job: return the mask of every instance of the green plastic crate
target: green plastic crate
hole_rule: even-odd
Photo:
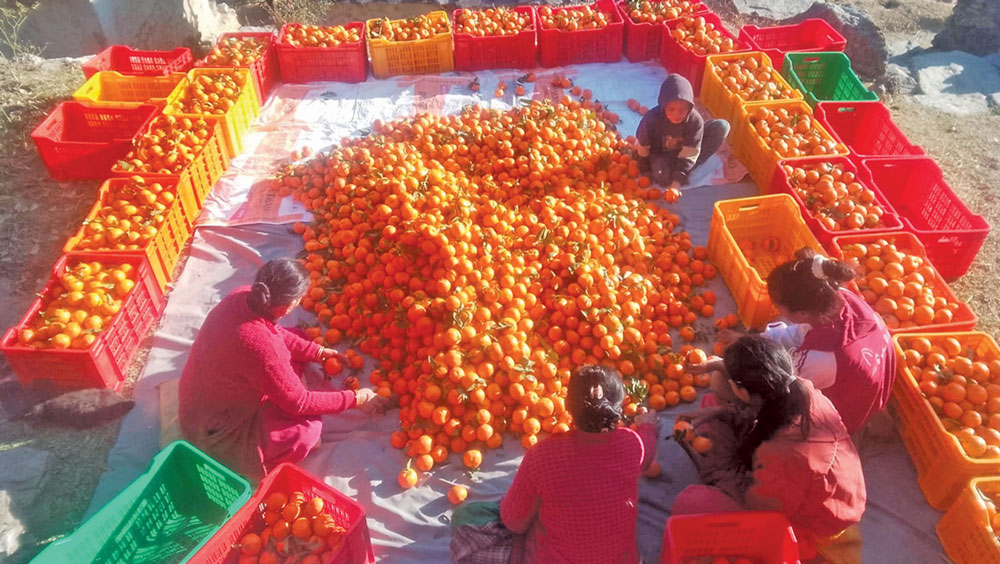
[[[850,59],[841,52],[805,52],[786,54],[781,74],[793,87],[801,91],[809,105],[814,108],[818,102],[829,101],[878,101],[878,96],[864,86],[852,69]]]
[[[148,470],[69,536],[52,543],[32,560],[30,564],[177,564],[186,562],[251,496],[251,488],[248,482],[185,441],[174,441],[155,456]]]

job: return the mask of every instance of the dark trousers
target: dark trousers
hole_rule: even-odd
[[[691,172],[718,151],[730,132],[730,124],[725,120],[717,120],[705,122],[700,154]],[[673,180],[673,168],[676,161],[676,153],[651,153],[648,159],[648,168],[650,177],[654,183],[663,186],[668,186]]]

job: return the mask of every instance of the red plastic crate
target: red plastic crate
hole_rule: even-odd
[[[679,19],[669,24],[663,32],[662,48],[660,57],[662,65],[672,74],[679,74],[688,79],[692,86],[695,96],[700,95],[708,55],[699,55],[681,46],[681,44],[671,36],[671,30],[678,25]],[[710,12],[696,16],[703,18],[726,36],[736,40],[737,47],[733,52],[744,52],[750,50],[746,44],[738,39],[727,30],[718,15]]]
[[[516,13],[528,15],[531,21],[530,28],[522,31],[516,35],[508,36],[477,37],[472,35],[453,32],[455,71],[472,71],[509,68],[524,69],[534,68],[536,64],[536,43],[537,15],[531,6],[520,6],[512,9]],[[453,28],[457,29],[458,20],[461,9],[455,9],[452,14]]]
[[[937,323],[905,328],[890,328],[890,333],[894,335],[904,333],[926,333],[968,331],[974,330],[978,318],[966,303],[959,300],[934,266],[932,262],[928,261],[934,273],[933,279],[926,281],[936,290],[935,294],[943,297],[950,303],[960,304],[950,323]],[[828,248],[833,257],[843,259],[843,248],[853,244],[869,244],[882,239],[892,244],[901,252],[922,257],[927,260],[926,249],[913,234],[901,231],[888,233],[875,233],[861,232],[849,233],[835,237]],[[855,281],[849,286],[853,292],[863,297]]]
[[[851,230],[832,231],[828,229],[813,215],[797,192],[793,188],[783,167],[787,165],[804,168],[827,162],[834,164],[840,164],[845,169],[855,174],[857,182],[871,189],[871,184],[857,178],[857,167],[848,157],[837,157],[821,156],[780,161],[774,174],[769,193],[785,193],[791,195],[799,206],[804,220],[823,247],[829,250],[835,236],[856,233],[875,234],[903,230],[903,225],[895,211],[892,207],[878,191],[874,189],[876,202],[885,210],[883,221],[886,225],[882,227]]]
[[[799,564],[798,544],[794,532],[785,515],[775,512],[759,512],[745,511],[732,513],[682,515],[670,517],[667,522],[660,560],[660,564],[682,564],[699,557],[718,556],[742,556],[758,562],[770,564]]]
[[[177,48],[171,51],[156,51],[138,50],[122,45],[114,45],[106,49],[83,64],[82,69],[86,78],[90,78],[94,73],[102,71],[114,71],[126,75],[149,76],[157,76],[166,75],[176,72],[185,72],[192,68],[194,60],[191,50],[187,48]]]
[[[924,152],[920,147],[909,142],[905,135],[892,120],[889,110],[881,102],[875,101],[853,102],[829,102],[819,102],[814,109],[815,117],[837,141],[845,144],[851,150],[851,158],[857,160],[862,158],[875,157],[882,158],[896,156],[924,156]]]
[[[76,102],[62,102],[30,134],[52,178],[59,180],[102,180],[109,176],[112,165],[127,153],[134,138],[144,130],[147,123],[161,111],[154,105],[144,105],[132,108],[92,107]]]
[[[636,22],[631,19],[628,11],[627,2],[623,1],[616,4],[624,24],[624,55],[630,62],[638,62],[660,58],[662,46],[662,38],[667,26],[677,20],[675,19],[657,23],[643,22]],[[710,10],[701,2],[696,2],[697,8],[690,15],[703,15]]]
[[[819,18],[811,18],[796,24],[761,28],[754,25],[747,25],[740,29],[739,38],[754,50],[764,51],[771,58],[773,66],[780,70],[783,65],[786,53],[791,52],[829,52],[836,51],[843,52],[846,46],[846,39],[824,20]]]
[[[161,313],[165,302],[144,252],[100,253],[77,252],[65,254],[54,265],[52,277],[40,294],[47,295],[58,282],[58,276],[66,270],[68,264],[96,261],[106,265],[130,263],[135,269],[135,286],[123,301],[121,309],[88,349],[36,349],[18,345],[19,330],[40,313],[43,303],[41,299],[36,300],[18,325],[8,330],[0,341],[0,350],[4,353],[22,385],[52,391],[59,391],[93,387],[118,389],[126,376],[129,363],[140,342]]]
[[[248,66],[244,67],[249,69],[254,80],[259,105],[263,105],[268,99],[272,90],[281,80],[274,34],[270,32],[235,32],[221,34],[217,43],[229,38],[254,38],[267,40],[269,44],[262,56]],[[195,68],[227,68],[222,66],[206,63],[204,58],[195,63]]]
[[[289,494],[293,491],[303,491],[308,501],[312,496],[324,499],[324,511],[330,514],[338,525],[346,529],[343,540],[335,554],[322,564],[365,564],[375,562],[365,515],[364,507],[352,499],[327,485],[320,479],[293,464],[283,463],[278,466],[262,480],[254,496],[188,560],[188,564],[237,564],[239,550],[233,548],[243,536],[251,532],[258,532],[263,529],[264,500],[273,492],[279,491]]]
[[[538,24],[538,46],[540,65],[547,68],[586,63],[612,63],[621,60],[623,37],[623,24],[619,13],[612,0],[600,0],[589,7],[609,14],[611,19],[605,28],[599,29],[572,31],[563,31],[555,29],[541,29],[541,20],[536,9],[536,20]],[[552,7],[554,14],[571,7]]]
[[[276,45],[281,71],[282,81],[288,83],[303,83],[329,81],[351,83],[365,82],[367,75],[367,62],[366,31],[364,22],[351,22],[344,27],[359,30],[361,39],[358,43],[347,44],[332,48],[314,47],[295,47],[285,42],[287,23],[281,27]]]
[[[941,170],[933,159],[926,157],[899,157],[886,159],[863,159],[859,167],[859,175],[884,196],[900,217],[906,230],[915,234],[926,248],[928,257],[945,279],[954,279],[966,274],[990,231],[990,227],[983,217],[973,213],[948,185]]]

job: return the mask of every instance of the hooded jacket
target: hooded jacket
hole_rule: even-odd
[[[701,151],[701,145],[704,129],[704,121],[699,112],[694,111],[694,95],[690,82],[681,75],[672,74],[662,83],[658,97],[658,105],[647,112],[638,126],[636,137],[640,145],[650,147],[650,154],[666,154],[675,158],[671,171],[674,180],[683,184],[687,182],[688,174],[696,163]],[[677,124],[671,122],[665,115],[665,108],[668,103],[677,100],[686,101],[691,108],[685,120]]]

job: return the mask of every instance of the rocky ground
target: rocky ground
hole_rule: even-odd
[[[834,0],[824,13],[846,10],[855,63],[892,111],[895,120],[909,138],[937,160],[952,187],[972,209],[1000,227],[1000,204],[996,187],[1000,182],[1000,68],[1000,56],[984,57],[948,51],[928,51],[954,8],[954,3],[937,0]],[[3,329],[16,324],[44,283],[65,239],[73,233],[93,202],[97,182],[62,184],[49,180],[28,134],[55,105],[84,83],[78,61],[22,61],[0,60],[0,171],[0,324]],[[37,399],[22,393],[6,362],[0,358],[0,560],[16,564],[27,562],[45,543],[71,532],[82,518],[119,428],[118,420],[82,432],[20,417]],[[358,4],[300,0],[274,0],[276,15],[261,2],[231,1],[242,25],[273,25],[273,21],[346,22],[381,16],[403,17],[454,6],[431,3],[382,3]],[[969,274],[954,284],[955,292],[980,315],[980,328],[996,335],[1000,329],[1000,296],[989,288],[995,281],[1000,255],[998,237],[990,236]],[[810,8],[811,0],[707,0],[712,8],[723,14],[730,28],[791,18]],[[964,21],[983,23],[987,10],[994,10],[995,0],[961,0]],[[938,43],[954,49],[954,33]],[[130,369],[134,379],[142,365],[141,357]],[[858,8],[868,14],[867,19],[855,20]],[[0,32],[8,21],[0,11]],[[984,10],[970,16],[969,9]],[[973,52],[976,46],[959,46]]]

